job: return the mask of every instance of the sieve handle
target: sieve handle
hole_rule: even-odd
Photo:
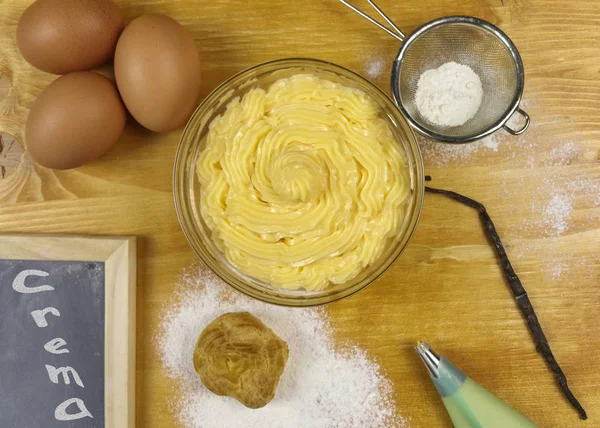
[[[503,128],[508,132],[513,135],[520,135],[525,132],[528,128],[530,124],[530,117],[525,111],[520,108],[517,108],[516,112],[523,116],[525,122],[521,128],[517,130],[513,129],[504,123]]]
[[[406,36],[394,22],[375,4],[373,0],[367,0],[370,6],[374,8],[379,15],[392,27],[392,31],[367,14],[351,4],[346,0],[338,0],[343,4],[349,8],[362,17],[386,32],[390,35],[394,37],[398,40],[402,42]]]

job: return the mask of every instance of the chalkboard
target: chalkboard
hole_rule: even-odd
[[[104,263],[92,262],[56,262],[33,260],[0,260],[0,336],[3,350],[0,354],[0,412],[3,427],[44,427],[49,428],[74,427],[104,427]]]
[[[135,359],[135,238],[58,235],[0,234],[0,428],[101,428],[134,427]]]

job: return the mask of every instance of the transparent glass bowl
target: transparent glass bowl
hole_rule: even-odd
[[[282,59],[261,64],[248,69],[230,78],[213,91],[194,112],[183,132],[176,157],[174,169],[174,194],[176,209],[183,231],[192,247],[206,265],[227,284],[252,297],[273,304],[303,307],[329,303],[350,296],[369,285],[387,270],[405,248],[417,225],[422,206],[424,190],[424,178],[422,158],[413,132],[391,99],[377,87],[361,76],[349,70],[331,63],[312,59]],[[333,284],[321,291],[284,290],[248,276],[234,268],[212,241],[210,231],[202,219],[200,211],[200,185],[196,173],[196,161],[203,149],[203,140],[213,119],[224,112],[227,105],[234,97],[241,97],[250,89],[258,87],[266,89],[278,79],[294,75],[299,73],[308,73],[361,90],[372,98],[380,107],[382,117],[389,123],[399,145],[405,153],[408,164],[411,190],[409,200],[403,206],[403,221],[398,236],[391,241],[378,260],[363,270],[358,276],[343,284]]]

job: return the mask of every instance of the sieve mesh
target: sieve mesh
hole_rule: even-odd
[[[404,54],[399,64],[397,85],[401,104],[414,122],[427,131],[451,138],[464,139],[484,133],[502,121],[510,111],[520,94],[517,63],[508,47],[493,33],[486,28],[471,23],[459,22],[448,22],[434,26],[411,40],[404,48]],[[428,122],[418,111],[415,101],[418,80],[424,71],[434,69],[449,61],[452,61],[469,66],[478,74],[481,80],[484,94],[482,103],[475,117],[460,126],[445,128]]]

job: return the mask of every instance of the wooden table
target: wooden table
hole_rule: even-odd
[[[350,339],[376,358],[392,381],[399,410],[414,427],[452,426],[442,404],[411,346],[423,337],[478,381],[544,427],[600,426],[600,323],[596,320],[600,309],[600,164],[600,10],[596,0],[434,0],[378,1],[402,29],[410,31],[432,18],[453,14],[477,15],[501,27],[514,41],[522,54],[526,71],[525,101],[533,120],[531,129],[520,138],[502,135],[455,158],[425,145],[425,168],[439,186],[463,192],[485,203],[505,240],[515,266],[526,287],[557,358],[591,419],[584,424],[562,396],[547,366],[535,350],[532,341],[479,224],[476,213],[442,197],[427,195],[419,228],[404,254],[383,278],[353,298],[328,306],[338,340]],[[0,131],[4,132],[4,150],[0,158],[0,231],[138,235],[137,422],[140,427],[171,427],[177,422],[168,408],[170,382],[162,373],[154,342],[164,303],[172,294],[177,276],[182,269],[198,261],[180,230],[172,199],[172,166],[180,131],[158,136],[130,123],[118,146],[99,161],[73,171],[52,171],[34,165],[23,149],[23,130],[29,107],[54,76],[34,70],[19,55],[15,47],[16,20],[32,0],[2,0],[0,9]],[[368,75],[387,90],[390,65],[399,43],[334,1],[310,0],[299,2],[228,0],[120,1],[127,20],[146,12],[161,12],[176,18],[193,32],[203,63],[203,96],[222,80],[253,64],[281,57],[304,56],[326,59]],[[560,231],[542,215],[553,191],[568,194],[573,208]],[[553,150],[569,152],[551,161]],[[563,148],[568,140],[574,150]]]

